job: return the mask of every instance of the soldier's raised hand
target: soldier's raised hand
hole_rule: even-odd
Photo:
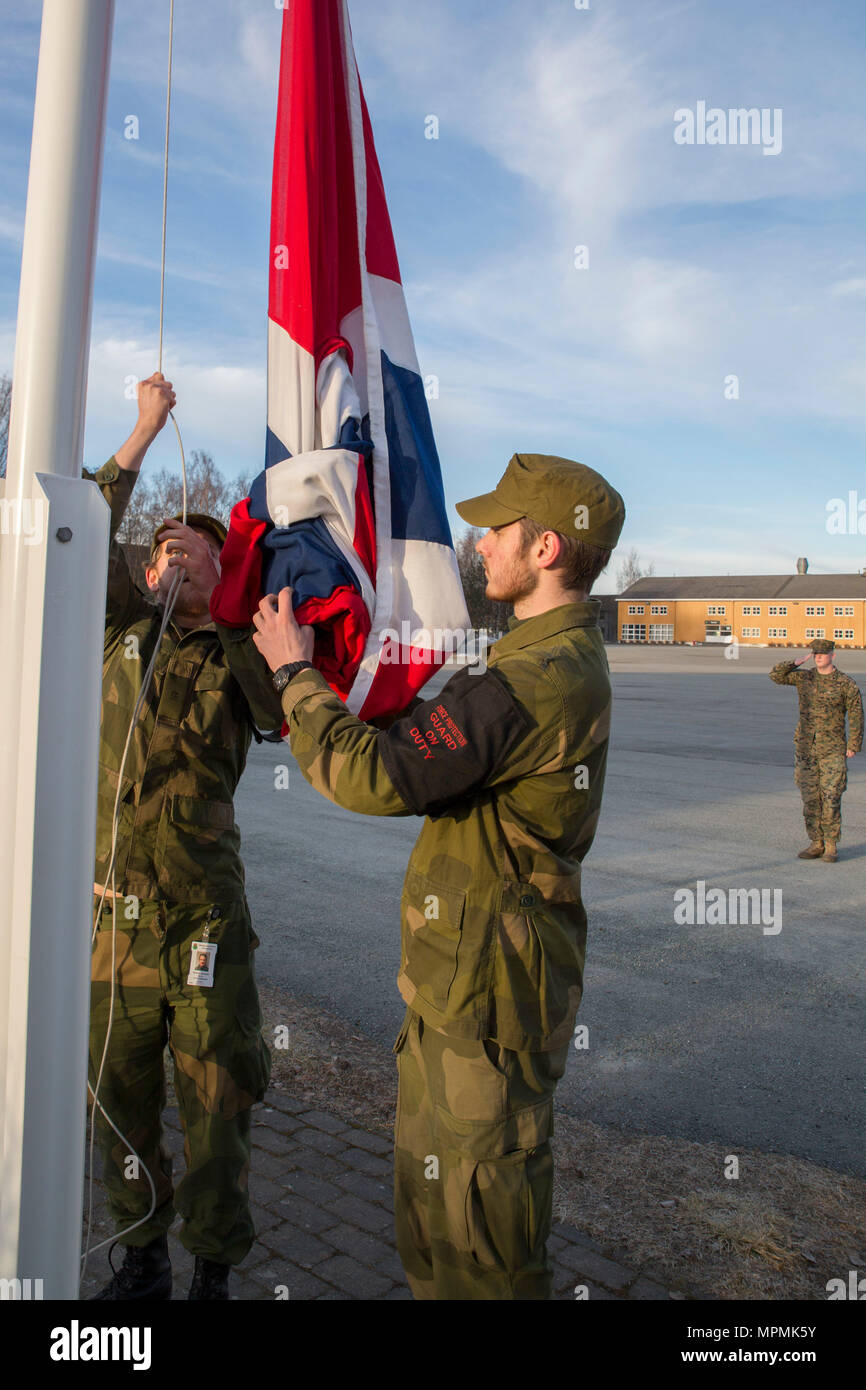
[[[138,390],[139,428],[152,438],[161,431],[167,420],[169,412],[176,404],[176,396],[171,382],[166,380],[162,373],[157,372],[139,383]]]

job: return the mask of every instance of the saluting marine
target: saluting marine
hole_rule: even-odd
[[[847,787],[847,759],[861,751],[863,736],[863,711],[861,694],[855,680],[834,666],[834,642],[827,639],[815,639],[809,645],[815,661],[815,669],[800,669],[809,659],[782,662],[771,668],[770,679],[779,684],[795,685],[798,691],[800,716],[795,735],[795,781],[801,792],[806,830],[811,843],[797,856],[804,859],[821,859],[825,862],[837,862],[836,848],[841,836],[841,798]],[[846,738],[846,713],[848,722],[848,733]]]
[[[515,454],[494,492],[457,506],[465,521],[490,528],[477,545],[488,575],[487,596],[515,604],[508,633],[489,650],[487,671],[462,669],[435,695],[382,731],[357,720],[309,663],[312,631],[293,622],[290,589],[264,599],[255,617],[256,641],[281,689],[292,752],[309,784],[341,806],[365,814],[426,816],[403,883],[400,990],[408,1008],[397,1043],[399,1088],[395,1143],[395,1215],[398,1247],[412,1292],[419,1299],[546,1299],[553,1280],[545,1249],[552,1219],[553,1165],[550,1143],[555,1087],[565,1068],[583,981],[587,919],[581,897],[581,862],[592,844],[601,806],[611,707],[609,670],[598,620],[600,603],[587,597],[618,539],[625,518],[622,498],[598,473],[566,459]]]
[[[109,1047],[96,1097],[125,1139],[119,1139],[99,1108],[96,1118],[111,1216],[119,1233],[146,1217],[152,1201],[147,1175],[132,1160],[137,1153],[156,1186],[156,1210],[121,1238],[125,1263],[98,1297],[117,1300],[170,1298],[172,1282],[166,1235],[176,1210],[184,1220],[179,1239],[196,1257],[190,1299],[228,1299],[228,1268],[242,1261],[255,1238],[247,1191],[251,1106],[264,1095],[270,1070],[252,964],[256,939],[250,921],[232,799],[254,730],[278,731],[283,715],[267,669],[248,634],[219,631],[209,619],[209,597],[219,578],[219,553],[227,532],[220,522],[203,514],[170,521],[156,533],[146,576],[156,607],[136,588],[116,536],[147,448],[164,424],[174,399],[171,384],[158,373],[139,386],[139,420],[129,440],[93,478],[111,508],[103,683],[94,908],[99,908],[92,955],[90,1085],[96,1086],[113,1002]],[[165,1043],[172,1052],[176,1096],[185,1136],[186,1174],[173,1195],[171,1160],[161,1143]],[[116,858],[111,875],[114,809],[127,735],[178,565],[185,576],[158,651],[151,690],[135,725],[120,787]]]

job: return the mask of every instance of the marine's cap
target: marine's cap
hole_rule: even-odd
[[[545,527],[567,536],[575,536],[600,547],[613,549],[617,543],[625,520],[625,509],[622,497],[599,473],[577,462],[555,456],[515,454],[494,491],[457,504],[457,512],[471,525],[490,528],[511,523],[525,516]]]
[[[815,639],[807,645],[813,653],[831,653],[835,648],[835,643],[828,639]]]
[[[196,527],[208,531],[219,543],[221,548],[227,538],[227,531],[221,522],[205,514],[187,513],[186,524],[191,527]],[[168,534],[164,525],[160,525],[154,533],[150,554],[151,561],[161,542],[161,538],[168,539]],[[179,512],[172,518],[178,521],[183,521],[183,513]]]

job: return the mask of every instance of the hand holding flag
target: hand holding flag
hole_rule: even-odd
[[[312,660],[315,634],[312,626],[299,626],[295,620],[292,602],[292,589],[287,586],[281,590],[278,596],[269,594],[262,599],[252,621],[257,631],[253,636],[253,642],[274,674],[281,666],[296,662]]]

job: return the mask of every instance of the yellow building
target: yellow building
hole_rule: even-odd
[[[745,645],[802,647],[814,638],[829,638],[839,647],[866,647],[866,573],[841,575],[809,575],[801,561],[798,574],[782,576],[648,577],[636,581],[618,597],[617,639],[621,642],[658,643],[725,643],[734,640]]]

